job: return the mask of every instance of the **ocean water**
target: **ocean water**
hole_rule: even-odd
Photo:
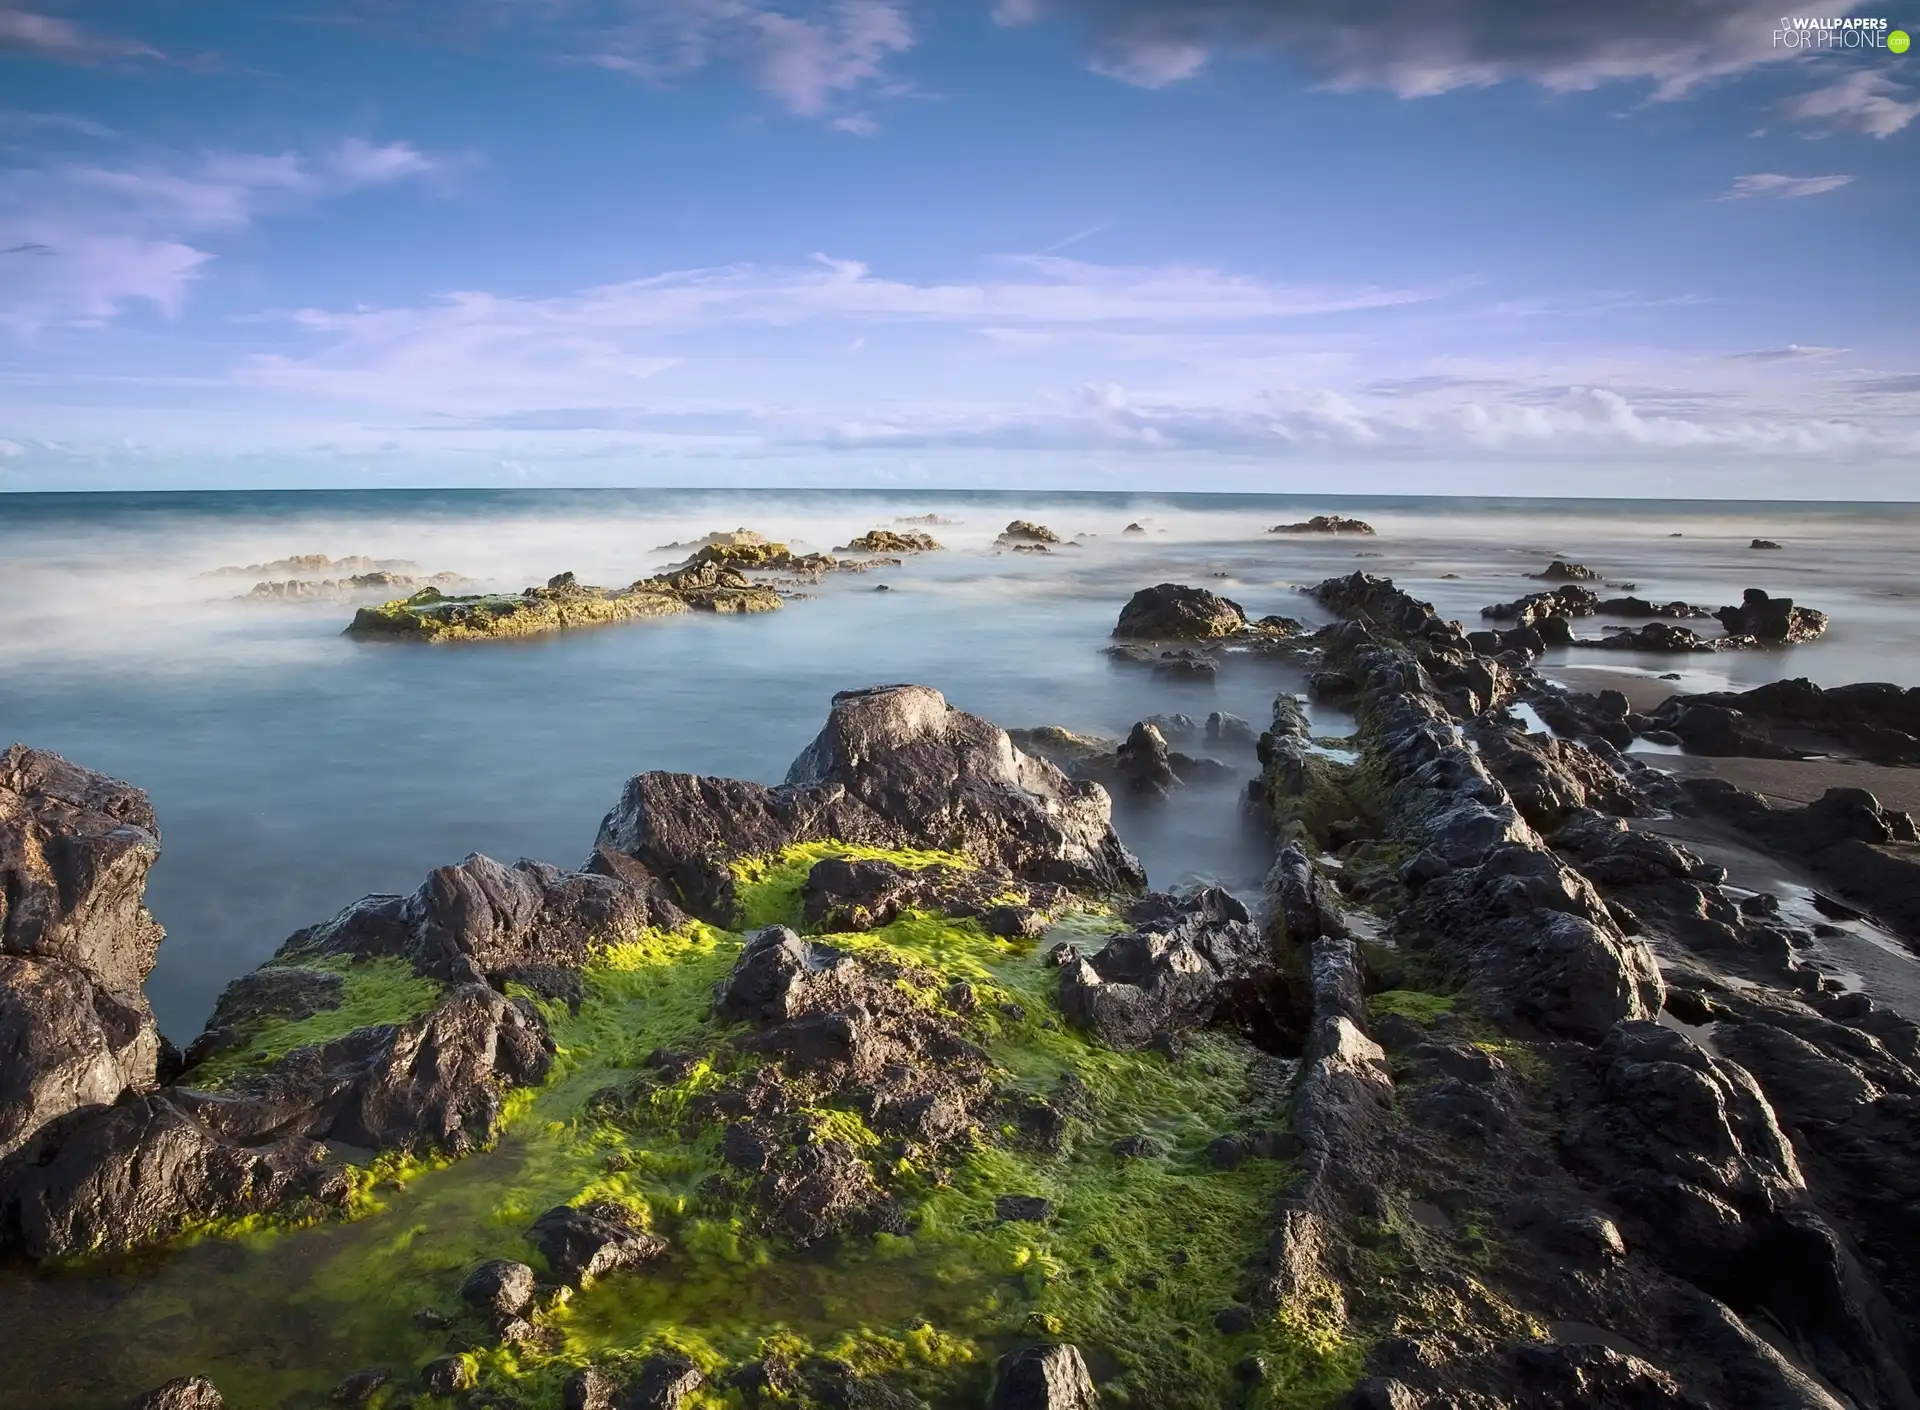
[[[1462,620],[1540,586],[1526,579],[1555,556],[1575,558],[1650,597],[1721,605],[1754,585],[1830,612],[1828,638],[1790,651],[1685,659],[1559,652],[1547,668],[1586,687],[1615,680],[1643,697],[1803,675],[1825,684],[1920,677],[1920,507],[1259,497],[820,492],[432,492],[0,495],[0,733],[129,780],[151,794],[165,838],[149,901],[169,933],[148,988],[165,1031],[182,1043],[198,1030],[224,982],[267,957],[287,935],[369,892],[410,891],[429,869],[474,852],[578,864],[628,775],[651,768],[777,780],[818,728],[837,689],[915,680],[1008,727],[1051,724],[1117,737],[1149,713],[1229,711],[1264,725],[1274,693],[1302,685],[1288,665],[1236,658],[1213,689],[1168,683],[1102,655],[1118,610],[1135,589],[1168,580],[1210,587],[1261,613],[1325,620],[1298,587],[1356,569],[1385,574]],[[353,642],[342,635],[351,607],[238,602],[252,579],[201,577],[209,570],[310,552],[407,559],[515,589],[570,569],[584,581],[622,585],[680,556],[662,545],[744,525],[809,548],[829,548],[868,528],[931,511],[959,522],[931,530],[949,549],[880,573],[831,577],[779,613],[737,620],[697,615],[519,642],[427,647]],[[1266,844],[1243,823],[1237,781],[1155,803],[1118,799],[1116,824],[1161,887],[1208,879],[1251,891],[1266,866]],[[995,553],[992,536],[1014,517],[1089,537],[1047,555]],[[1360,515],[1379,529],[1377,538],[1274,537],[1266,527],[1324,511]],[[1255,772],[1250,752],[1226,753],[1244,777]],[[1777,553],[1748,548],[1756,535],[1784,543]],[[1319,726],[1340,735],[1350,723],[1326,714]]]

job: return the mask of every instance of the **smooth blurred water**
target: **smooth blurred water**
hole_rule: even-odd
[[[1009,727],[1050,723],[1116,736],[1148,713],[1224,709],[1264,725],[1275,691],[1301,685],[1285,665],[1236,659],[1213,690],[1169,683],[1101,655],[1119,608],[1137,587],[1177,580],[1225,592],[1249,611],[1324,620],[1295,587],[1358,568],[1386,574],[1460,618],[1540,586],[1524,577],[1557,555],[1577,558],[1655,598],[1731,603],[1747,585],[1792,595],[1834,616],[1827,640],[1789,652],[1674,659],[1578,654],[1577,667],[1648,677],[1682,668],[1686,690],[1803,674],[1823,683],[1920,677],[1920,511],[1913,506],[1808,507],[1210,496],[554,491],[0,496],[0,737],[52,749],[148,790],[166,837],[149,900],[170,934],[148,989],[171,1037],[191,1037],[225,981],[269,955],[286,935],[368,892],[412,890],[427,870],[475,851],[577,864],[627,775],[657,767],[776,781],[819,726],[837,689],[916,680]],[[779,614],[735,620],[696,615],[522,642],[427,647],[354,643],[340,634],[351,608],[233,602],[251,580],[200,578],[206,570],[312,552],[406,558],[516,588],[570,568],[585,582],[626,583],[676,557],[656,546],[739,525],[826,549],[867,528],[931,510],[963,522],[931,530],[950,548],[882,573],[833,577]],[[1194,790],[1163,806],[1120,799],[1117,822],[1159,886],[1210,878],[1250,889],[1265,866],[1264,844],[1240,822],[1237,785]],[[1015,516],[1095,538],[1049,554],[995,554],[991,537]],[[1294,538],[1264,534],[1270,524],[1335,511],[1367,517],[1379,538]],[[1746,548],[1754,535],[1783,541],[1780,553]],[[1251,776],[1251,753],[1228,756]]]

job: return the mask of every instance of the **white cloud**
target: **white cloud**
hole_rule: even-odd
[[[401,180],[437,169],[432,161],[404,142],[379,146],[355,138],[314,154],[207,152],[195,157],[117,167],[73,163],[0,172],[0,267],[0,324],[23,332],[51,324],[107,322],[131,302],[143,301],[170,315],[177,313],[192,283],[203,276],[214,255],[194,242],[248,226],[262,214],[286,206]]]
[[[66,19],[8,6],[0,6],[0,53],[9,51],[71,64],[90,64],[113,59],[159,57],[158,51],[138,41],[97,31]]]
[[[1806,177],[1796,177],[1775,173],[1758,173],[1737,177],[1719,200],[1733,200],[1755,198],[1800,199],[1828,193],[1850,184],[1854,178],[1850,175],[1829,175]]]
[[[1798,95],[1783,104],[1783,112],[1792,119],[1814,125],[1826,132],[1855,131],[1883,139],[1902,130],[1920,116],[1920,98],[1906,98],[1906,91],[1881,72],[1863,68],[1854,70],[1836,83]]]

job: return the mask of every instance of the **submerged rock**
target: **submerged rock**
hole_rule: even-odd
[[[840,693],[822,733],[795,761],[784,784],[776,786],[655,772],[634,777],[600,829],[601,847],[625,854],[676,886],[687,901],[710,915],[724,915],[735,883],[728,860],[775,854],[793,843],[831,839],[870,846],[958,851],[1006,875],[1104,894],[1133,891],[1144,883],[1139,865],[1111,830],[1111,800],[1098,785],[1070,780],[1050,763],[1020,753],[999,727],[950,706],[936,690],[905,685]]]

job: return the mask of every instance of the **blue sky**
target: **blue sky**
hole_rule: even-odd
[[[1639,0],[1588,6],[1495,0],[263,0],[247,6],[41,0],[0,14],[0,489],[473,484],[882,484],[1920,499],[1920,356],[1912,253],[1920,242],[1920,50],[1777,47],[1778,3]],[[1920,31],[1920,14],[1867,6],[1835,13]]]

